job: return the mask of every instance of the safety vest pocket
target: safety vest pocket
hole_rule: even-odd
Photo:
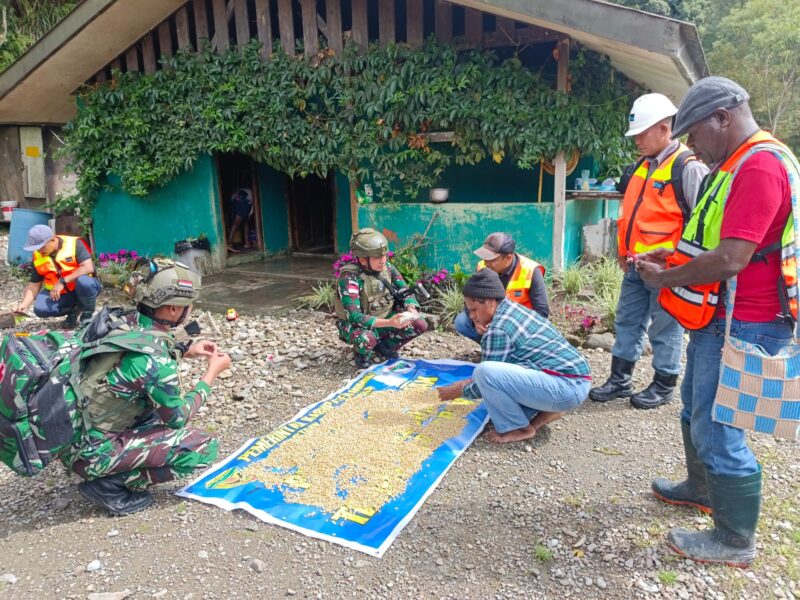
[[[681,234],[681,221],[653,221],[641,222],[637,221],[634,226],[637,231],[637,235],[633,236],[635,240],[633,252],[637,254],[648,252],[660,248],[674,249]]]

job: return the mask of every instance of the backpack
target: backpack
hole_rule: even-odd
[[[0,460],[18,474],[31,477],[43,469],[65,448],[79,441],[92,428],[88,408],[95,390],[92,386],[81,383],[84,373],[99,357],[103,357],[104,372],[93,371],[91,381],[103,380],[125,352],[164,353],[158,338],[171,342],[171,336],[165,332],[132,330],[122,309],[105,307],[86,328],[70,337],[54,331],[40,335],[5,334],[0,345]]]
[[[675,193],[675,198],[683,216],[684,224],[687,223],[691,215],[692,210],[686,198],[682,181],[683,171],[686,164],[697,159],[691,150],[687,150],[680,153],[676,158],[673,164],[670,181],[669,182],[672,186]],[[617,191],[624,195],[632,177],[647,157],[640,157],[637,161],[631,163],[624,168],[616,187]]]

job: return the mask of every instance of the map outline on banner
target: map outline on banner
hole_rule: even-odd
[[[420,468],[409,477],[404,491],[388,500],[376,513],[362,515],[349,513],[330,515],[317,506],[279,501],[276,496],[283,498],[283,492],[251,480],[239,481],[238,474],[267,457],[271,451],[304,428],[288,431],[290,425],[328,407],[315,418],[308,420],[306,426],[319,421],[331,410],[357,396],[368,384],[377,383],[385,389],[396,389],[398,384],[406,385],[417,379],[402,377],[408,373],[437,371],[439,384],[470,377],[476,364],[446,359],[430,360],[416,360],[400,358],[373,366],[322,400],[304,407],[293,417],[263,436],[250,439],[222,461],[214,465],[177,492],[178,496],[193,499],[231,511],[238,509],[244,510],[265,522],[278,525],[314,538],[331,542],[380,558],[438,485],[457,459],[471,444],[483,429],[489,418],[484,406],[475,401],[475,407],[464,417],[465,423],[459,435],[447,440],[430,453]],[[262,497],[275,499],[273,504],[261,507],[242,498],[256,491]],[[229,476],[234,480],[232,486],[209,489],[209,483],[223,481]],[[225,489],[237,489],[236,493],[226,493]],[[320,529],[312,528],[302,522],[314,524]],[[337,403],[341,395],[346,397]]]

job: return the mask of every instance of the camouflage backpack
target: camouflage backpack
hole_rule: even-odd
[[[43,335],[6,334],[0,344],[0,460],[19,475],[32,476],[39,472],[65,448],[80,441],[82,436],[91,426],[88,407],[95,390],[85,389],[84,371],[92,370],[92,380],[103,378],[115,365],[121,355],[126,352],[163,353],[157,338],[171,339],[168,334],[152,331],[130,330],[121,309],[104,308],[87,327],[71,337],[54,331]],[[104,373],[90,368],[102,356]]]

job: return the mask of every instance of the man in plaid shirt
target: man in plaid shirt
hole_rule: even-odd
[[[533,311],[506,299],[505,289],[496,273],[484,268],[472,276],[464,286],[465,309],[481,335],[482,361],[475,369],[471,380],[465,380],[440,388],[439,393],[442,402],[461,397],[472,399],[482,398],[496,429],[486,434],[487,440],[496,443],[507,443],[533,438],[541,426],[557,419],[578,406],[586,399],[591,383],[590,369],[586,360],[547,320]]]

